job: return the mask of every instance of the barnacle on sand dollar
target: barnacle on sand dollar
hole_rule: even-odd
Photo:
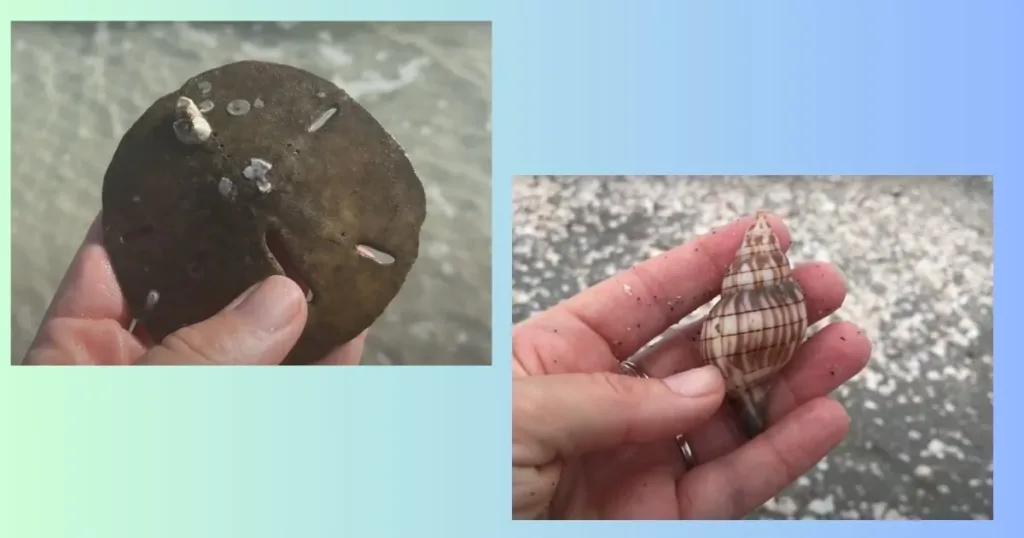
[[[706,363],[715,365],[722,373],[726,382],[728,398],[735,407],[745,434],[752,438],[764,430],[768,395],[778,377],[778,373],[790,360],[805,337],[807,317],[804,295],[799,283],[793,278],[790,264],[768,222],[767,212],[757,212],[756,220],[748,230],[723,280],[720,299],[713,307],[702,325],[700,344],[701,355]]]
[[[180,88],[158,99],[130,128],[120,142],[105,174],[102,194],[104,242],[120,287],[137,320],[156,341],[184,326],[198,322],[218,312],[249,287],[274,274],[288,275],[304,289],[310,307],[306,328],[285,364],[313,362],[369,327],[396,296],[418,256],[421,229],[426,215],[425,191],[403,149],[366,110],[330,81],[298,68],[269,62],[241,61],[195,75]],[[388,264],[366,257],[367,245],[387,256]],[[151,300],[151,290],[159,290],[158,301]]]

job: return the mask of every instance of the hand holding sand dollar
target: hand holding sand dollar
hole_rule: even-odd
[[[721,285],[752,227],[768,225],[781,253],[789,248],[790,232],[777,217],[765,214],[742,218],[621,273],[520,324],[513,328],[513,513],[520,518],[650,519],[677,518],[713,519],[743,517],[817,463],[844,438],[850,423],[843,406],[826,395],[866,366],[871,343],[850,323],[831,323],[810,337],[769,377],[771,384],[756,384],[767,396],[756,400],[764,430],[750,441],[732,405],[722,405],[729,384],[718,365],[707,365],[701,351],[702,320],[683,326],[638,354],[648,342],[723,291]],[[805,320],[796,325],[812,324],[839,309],[847,292],[841,271],[828,263],[797,263],[790,276],[803,295]],[[643,371],[643,376],[622,375],[623,364]]]
[[[364,108],[331,82],[299,68],[267,62],[240,61],[200,73],[157,101],[126,131],[103,177],[102,212],[72,266],[30,353],[27,363],[297,364],[358,362],[364,333],[396,296],[416,260],[426,211],[424,189],[403,149]]]
[[[149,333],[133,325],[134,313],[122,294],[103,243],[100,216],[94,221],[70,266],[23,361],[27,365],[273,365],[282,363],[301,335],[308,318],[308,308],[302,288],[287,277],[274,275],[252,286],[208,318],[175,331],[156,342]],[[361,362],[366,331],[336,348],[314,362],[320,364],[352,365]],[[146,305],[160,301],[156,293],[144,299]]]

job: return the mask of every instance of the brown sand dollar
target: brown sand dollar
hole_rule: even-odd
[[[398,293],[418,255],[420,231],[426,215],[424,190],[402,148],[364,108],[332,83],[302,69],[271,63],[243,60],[196,75],[176,91],[157,100],[125,133],[105,174],[102,196],[104,240],[119,284],[138,322],[158,341],[179,328],[209,318],[252,285],[274,274],[288,275],[306,290],[310,313],[305,330],[285,364],[312,363],[369,327]]]

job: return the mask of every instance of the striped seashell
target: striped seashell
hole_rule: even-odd
[[[745,434],[752,439],[765,429],[768,394],[780,370],[788,363],[805,337],[807,318],[803,291],[792,275],[790,264],[768,222],[767,212],[758,211],[755,222],[748,230],[723,280],[720,299],[707,316],[702,326],[700,345],[701,355],[705,362],[717,366],[726,380],[727,396],[736,409]]]

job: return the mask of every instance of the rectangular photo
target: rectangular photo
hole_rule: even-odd
[[[263,22],[17,22],[12,25],[12,364],[425,365],[489,365],[491,361],[491,26],[489,22]]]
[[[526,176],[513,181],[513,518],[524,519],[993,519],[993,179],[983,176]]]

